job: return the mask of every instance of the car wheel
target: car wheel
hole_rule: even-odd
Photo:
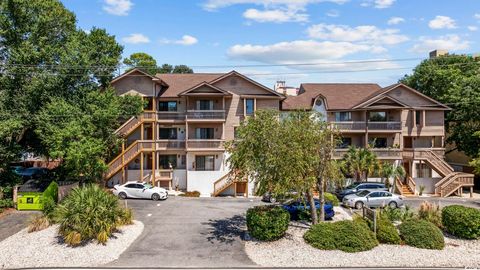
[[[398,206],[396,202],[394,201],[392,201],[387,205],[391,208],[397,208]]]
[[[119,198],[123,200],[127,199],[127,194],[123,192],[120,192],[118,195]]]
[[[355,208],[358,209],[362,209],[364,207],[364,203],[362,202],[356,202],[355,204]]]
[[[269,203],[275,203],[276,201],[277,200],[273,197],[271,197],[269,201],[271,202]]]
[[[152,195],[152,200],[156,201],[160,200],[160,195],[156,193]]]

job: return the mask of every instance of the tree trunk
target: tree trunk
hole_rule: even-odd
[[[324,180],[322,176],[317,183],[317,187],[319,191],[319,195],[320,207],[319,212],[320,212],[319,216],[319,220],[323,222],[324,221],[325,221],[325,208],[324,187]]]
[[[312,224],[317,224],[318,222],[318,217],[315,205],[315,201],[314,201],[312,189],[309,189],[306,195],[307,195],[307,199],[310,207],[310,211],[312,222]]]

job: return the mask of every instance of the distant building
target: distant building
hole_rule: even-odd
[[[277,92],[282,94],[286,96],[294,96],[298,95],[299,88],[288,86],[287,86],[285,81],[277,81],[274,86],[274,90]]]
[[[448,51],[446,50],[434,50],[429,53],[429,57],[430,59],[446,55],[448,54]]]

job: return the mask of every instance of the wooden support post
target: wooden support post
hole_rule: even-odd
[[[126,141],[122,140],[122,183],[125,183],[125,159],[124,155],[125,149],[125,142]]]
[[[156,161],[155,157],[156,153],[154,151],[150,152],[152,153],[152,174],[151,172],[152,178],[152,185],[155,186],[155,169]]]
[[[234,197],[237,197],[237,182],[235,182],[234,185]]]
[[[142,151],[140,154],[140,181],[143,181],[144,175],[144,154]]]
[[[470,198],[473,198],[473,186],[471,186],[470,189]]]

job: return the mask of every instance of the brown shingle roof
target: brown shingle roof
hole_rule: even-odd
[[[286,110],[303,109],[311,109],[315,98],[321,95],[326,98],[327,110],[339,110],[350,109],[368,97],[381,92],[381,88],[378,84],[368,83],[344,83],[346,84],[338,83],[306,83],[301,85],[300,89],[301,93],[297,96],[291,96],[282,102],[282,109]]]
[[[170,86],[165,92],[161,94],[161,97],[178,97],[178,95],[184,91],[189,89],[203,82],[209,82],[214,80],[224,75],[224,73],[194,73],[190,74],[157,74],[155,75]]]

